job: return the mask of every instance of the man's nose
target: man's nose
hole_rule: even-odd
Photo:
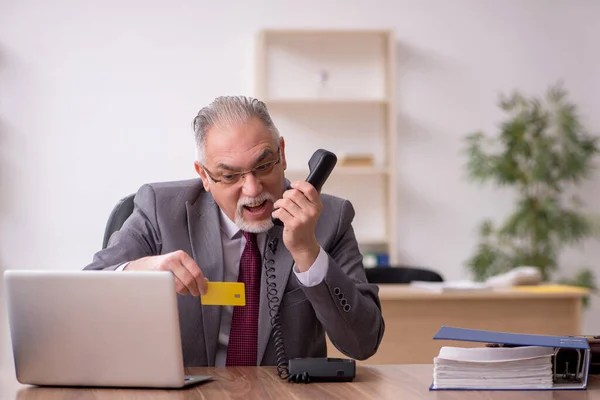
[[[243,178],[243,192],[245,196],[251,197],[255,197],[262,193],[262,185],[259,179],[251,173],[247,173]]]

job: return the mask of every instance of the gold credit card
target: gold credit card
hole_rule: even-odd
[[[204,305],[240,306],[246,306],[245,297],[245,287],[243,282],[207,282],[207,292],[205,295],[201,295],[201,303]]]

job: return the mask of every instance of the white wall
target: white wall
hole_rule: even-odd
[[[0,268],[80,269],[100,247],[107,215],[118,198],[137,189],[144,182],[193,177],[193,141],[189,126],[197,110],[219,94],[253,94],[253,38],[260,28],[390,28],[396,31],[399,49],[398,78],[400,234],[401,260],[438,269],[450,280],[467,277],[463,264],[476,243],[475,225],[486,216],[500,217],[510,208],[510,193],[475,188],[466,181],[460,149],[462,136],[478,129],[492,130],[502,116],[495,105],[498,93],[516,88],[537,94],[559,79],[564,79],[590,130],[600,134],[600,54],[598,50],[600,1],[497,0],[484,2],[477,0],[388,1],[304,0],[207,1],[107,0],[92,2],[71,0],[41,1],[0,1]],[[600,246],[591,243],[581,251],[574,251],[565,257],[565,265],[581,263],[595,268],[599,274]],[[598,211],[599,175],[582,190],[591,210]],[[600,332],[597,300],[586,314],[586,332]]]

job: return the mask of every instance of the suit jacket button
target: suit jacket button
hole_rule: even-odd
[[[344,308],[347,304],[347,300],[344,298],[342,298],[340,303]]]
[[[343,306],[343,310],[346,312],[349,312],[351,310],[351,306],[349,304],[345,304],[347,305]]]
[[[340,288],[339,287],[335,287],[333,291],[335,295],[339,295],[341,292]]]

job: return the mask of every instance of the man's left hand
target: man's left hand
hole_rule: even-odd
[[[283,235],[283,240],[285,245],[290,252],[296,264],[296,268],[301,272],[307,271],[312,265],[316,259],[320,251],[320,247],[316,239],[315,232],[316,225],[321,213],[323,206],[318,192],[310,183],[303,181],[296,181],[291,184],[292,189],[285,191],[282,198],[278,200],[274,203],[274,207],[278,209],[272,213],[272,216],[280,219],[284,224]]]

